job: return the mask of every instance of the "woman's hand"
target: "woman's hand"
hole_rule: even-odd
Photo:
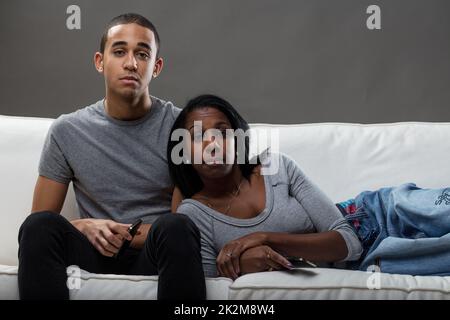
[[[257,272],[277,270],[284,269],[291,269],[292,267],[291,263],[284,257],[269,247],[264,245],[265,246],[260,246],[249,249],[242,253],[240,261],[241,270],[242,274],[252,273]]]
[[[217,268],[219,275],[225,276],[230,278],[235,279],[239,276],[240,272],[240,257],[243,252],[251,248],[261,246],[265,244],[267,238],[267,234],[263,232],[256,232],[237,239],[231,241],[225,245],[221,250],[216,260]]]

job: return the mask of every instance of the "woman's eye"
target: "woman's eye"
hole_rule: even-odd
[[[200,133],[196,133],[198,134],[193,134],[192,137],[193,140],[196,141],[201,141],[203,139],[203,135]]]
[[[220,131],[223,138],[226,139],[233,138],[234,136],[234,131],[231,129],[221,129]]]

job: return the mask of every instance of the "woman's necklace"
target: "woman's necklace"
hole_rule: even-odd
[[[243,180],[245,179],[241,178],[241,180],[238,186],[235,191],[231,192],[229,192],[231,196],[231,197],[230,201],[229,201],[225,211],[224,214],[227,215],[231,207],[231,205],[233,201],[239,194]],[[196,197],[203,198],[208,206],[209,207],[213,209],[218,211],[210,202],[210,198],[206,196],[200,195],[199,195]]]

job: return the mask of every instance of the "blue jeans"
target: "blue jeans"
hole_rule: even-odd
[[[347,221],[353,228],[359,239],[362,245],[363,251],[360,257],[357,261],[350,261],[346,262],[346,268],[359,271],[361,263],[374,246],[375,241],[378,239],[380,233],[380,229],[378,224],[373,217],[370,216],[364,209],[364,207],[356,207],[355,199],[351,199],[337,204],[336,205]],[[376,265],[380,262],[376,261]]]
[[[397,187],[383,188],[376,191],[366,191],[361,193],[354,199],[337,204],[346,219],[354,228],[363,245],[363,253],[359,261],[349,263],[349,268],[354,269],[366,270],[370,265],[378,265],[382,272],[419,275],[450,275],[450,188],[432,189],[423,189],[410,182]]]

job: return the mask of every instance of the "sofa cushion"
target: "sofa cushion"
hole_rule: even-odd
[[[0,300],[14,300],[19,299],[19,294],[17,276],[17,266],[10,266],[0,265]]]
[[[416,276],[344,270],[340,269],[316,268],[306,268],[301,270],[265,272],[246,275],[238,278],[230,287],[229,299],[269,299],[278,300],[327,299],[350,300],[383,299],[450,299],[450,277],[426,276]]]
[[[155,300],[157,295],[158,276],[133,276],[106,274],[95,274],[80,270],[79,277],[68,280],[73,289],[70,292],[70,299],[75,300]],[[14,300],[19,298],[17,279],[17,274],[18,268],[14,266],[8,266],[0,265],[0,300]],[[212,300],[224,300],[228,299],[228,290],[233,280],[225,278],[206,278],[207,299]],[[68,270],[68,276],[75,275],[72,270]],[[82,281],[76,282],[78,278]]]
[[[251,274],[240,277],[234,282],[226,278],[208,278],[206,282],[208,299],[219,300],[236,299],[241,300],[297,300],[310,299],[314,300],[339,299],[343,300],[366,299],[450,299],[450,277],[397,275],[381,273],[374,273],[323,268],[305,269],[287,272],[283,271],[267,272]],[[81,281],[79,290],[71,290],[70,297],[75,300],[106,299],[156,299],[158,276],[132,276],[101,274],[93,274],[81,270]],[[18,299],[17,276],[17,266],[0,266],[0,300],[7,299]]]

